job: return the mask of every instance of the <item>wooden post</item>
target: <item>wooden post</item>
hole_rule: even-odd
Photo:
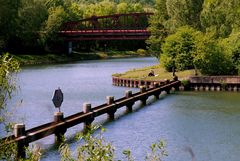
[[[126,87],[127,82],[125,81],[127,80],[123,80],[124,84],[123,86]]]
[[[91,118],[91,119],[86,120],[84,123],[84,132],[86,132],[90,130],[91,128],[91,123],[92,123],[94,119]],[[87,113],[91,112],[91,104],[89,103],[84,103],[83,106],[83,113]]]
[[[140,86],[140,92],[142,93],[146,92],[146,87],[144,86]]]
[[[117,85],[115,83],[115,79],[116,78],[112,77],[112,84],[115,85]]]
[[[134,86],[132,87],[136,88],[137,86],[137,82],[138,81],[134,80]]]
[[[157,93],[153,95],[156,97],[154,98],[159,99],[159,94],[160,96],[161,90],[160,92],[155,92]],[[153,86],[154,88],[158,88],[159,87],[159,83],[155,82],[154,82]]]
[[[17,142],[17,159],[16,157],[17,161],[19,158],[26,158],[26,155],[25,148],[28,147],[28,143],[25,143],[25,139],[22,141]],[[14,135],[16,138],[19,137],[26,137],[25,126],[25,124],[15,124],[14,129]]]
[[[114,103],[114,97],[112,96],[108,96],[106,97],[107,99],[107,104],[109,105],[113,103]]]
[[[146,87],[144,86],[140,86],[140,93],[142,93],[146,92]],[[145,105],[146,105],[147,98],[145,97],[144,96],[141,100],[142,104]]]
[[[170,83],[170,80],[168,79],[164,79],[164,84],[166,84]]]
[[[66,128],[61,128],[63,129],[57,129],[55,132],[55,140],[57,143],[62,142],[63,142],[63,138],[65,133],[67,130]],[[61,112],[55,112],[54,115],[54,121],[56,124],[60,122],[64,121],[64,114]]]
[[[134,103],[130,103],[126,105],[127,109],[127,112],[132,112],[132,107]],[[128,90],[126,91],[125,92],[125,97],[128,98],[132,97],[132,91]]]
[[[154,82],[153,85],[154,88],[158,88],[159,87],[159,83],[158,82]]]
[[[108,119],[110,120],[114,120],[114,115],[116,111],[116,109],[111,109],[108,113]],[[107,99],[107,105],[110,105],[114,103],[114,97],[112,96],[108,96],[106,97]]]

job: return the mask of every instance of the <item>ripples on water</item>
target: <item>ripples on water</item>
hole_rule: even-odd
[[[240,133],[239,123],[240,121],[240,108],[239,93],[221,92],[181,92],[162,97],[160,101],[155,101],[152,97],[148,103],[151,104],[143,108],[137,102],[134,107],[135,111],[131,114],[123,115],[124,109],[117,111],[117,120],[113,122],[105,122],[106,115],[97,118],[95,122],[102,122],[104,126],[107,130],[104,134],[105,138],[109,141],[116,147],[117,159],[123,159],[121,152],[125,149],[131,149],[136,160],[144,160],[145,155],[151,144],[162,138],[167,141],[167,150],[170,156],[166,157],[166,161],[186,161],[191,160],[189,149],[193,151],[197,161],[216,161],[220,160],[233,161],[239,161],[240,141],[239,137]],[[90,102],[94,105],[98,105],[104,103],[107,95],[111,95],[117,98],[122,97],[126,88],[120,87],[115,87],[111,85],[111,74],[113,73],[126,71],[130,68],[136,68],[156,64],[156,60],[152,58],[136,58],[132,59],[121,59],[107,60],[89,61],[72,64],[29,67],[23,69],[19,76],[21,90],[13,101],[24,99],[22,105],[16,109],[16,114],[14,118],[18,122],[25,122],[27,128],[33,127],[53,120],[53,115],[55,110],[51,101],[53,90],[60,86],[64,93],[64,101],[62,110],[66,116],[81,111],[83,102]],[[51,136],[35,142],[50,151],[45,154],[42,160],[60,160],[58,153],[52,146],[54,138]],[[71,149],[75,149],[74,134],[82,129],[82,125],[77,125],[67,131],[66,135],[71,145]]]

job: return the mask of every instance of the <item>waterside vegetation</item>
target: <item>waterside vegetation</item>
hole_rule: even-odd
[[[239,44],[240,40],[239,21],[240,13],[239,15],[240,2],[235,0],[224,1],[218,0],[201,0],[197,1],[193,0],[156,0],[155,12],[150,21],[150,25],[149,29],[151,32],[150,38],[146,41],[152,54],[159,59],[164,68],[168,71],[172,71],[173,69],[180,71],[191,69],[197,70],[206,75],[236,75],[240,73],[239,71],[240,59]]]
[[[138,57],[142,57],[149,56],[149,55],[144,49],[140,49],[136,51],[112,51],[100,52],[95,51],[86,53],[80,52],[75,52],[70,55],[62,54],[57,54],[59,55],[53,54],[44,54],[24,55],[13,55],[13,58],[19,62],[21,66],[26,65],[48,64],[49,64],[73,62],[85,60],[107,59],[124,58]]]
[[[153,65],[155,66],[150,66],[142,68],[134,69],[128,71],[124,73],[116,73],[112,75],[112,76],[116,77],[132,79],[137,80],[153,80],[160,81],[158,80],[170,79],[170,81],[173,77],[173,73],[171,72],[166,71],[161,65]],[[186,79],[190,76],[196,75],[194,70],[185,70],[183,71],[179,71],[175,73],[181,81],[182,80]],[[149,77],[148,75],[151,70],[153,71],[155,76],[153,76]]]

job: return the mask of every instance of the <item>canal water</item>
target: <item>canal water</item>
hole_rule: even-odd
[[[166,140],[168,155],[164,160],[169,161],[190,161],[192,154],[196,161],[216,161],[220,160],[229,161],[239,161],[240,141],[240,94],[228,92],[180,92],[165,96],[163,95],[158,102],[153,98],[148,99],[148,106],[142,107],[140,103],[134,104],[134,112],[130,114],[124,114],[124,109],[118,110],[116,121],[110,122],[106,122],[106,115],[100,117],[95,120],[95,124],[102,124],[107,131],[103,134],[104,138],[115,146],[116,150],[116,159],[126,160],[122,154],[123,150],[130,149],[136,161],[142,161],[150,150],[149,146],[161,139]],[[21,70],[18,81],[21,88],[11,103],[11,110],[14,111],[13,121],[25,123],[27,129],[53,120],[53,115],[56,110],[51,101],[54,89],[60,87],[64,94],[64,101],[61,109],[66,117],[82,110],[82,104],[85,102],[91,102],[93,107],[106,102],[106,96],[122,97],[126,88],[112,86],[111,74],[123,72],[132,69],[157,64],[157,60],[153,58],[132,58],[130,59],[120,59],[89,61],[84,61],[76,63],[55,65],[26,67]],[[53,145],[54,137],[50,136],[41,140],[34,142],[46,150],[41,160],[48,161],[60,160],[59,154]],[[66,136],[72,150],[76,149],[77,144],[74,140],[74,134],[82,130],[82,125],[77,125],[67,131]],[[139,89],[132,89],[136,91]]]

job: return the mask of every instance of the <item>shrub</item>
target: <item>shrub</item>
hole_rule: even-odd
[[[203,37],[198,41],[196,54],[194,57],[194,65],[199,69],[202,74],[211,75],[226,75],[233,74],[233,71],[234,67],[230,56],[224,52],[223,48],[218,45],[218,42],[215,40],[206,36]]]
[[[196,37],[202,34],[201,33],[196,31],[193,28],[186,26],[178,29],[176,33],[167,37],[164,44],[163,43],[162,50],[163,52],[160,59],[161,64],[162,64],[167,71],[171,71],[172,67],[176,67],[176,69],[182,71],[180,70],[192,69],[194,68],[193,61],[193,56],[196,51]]]

